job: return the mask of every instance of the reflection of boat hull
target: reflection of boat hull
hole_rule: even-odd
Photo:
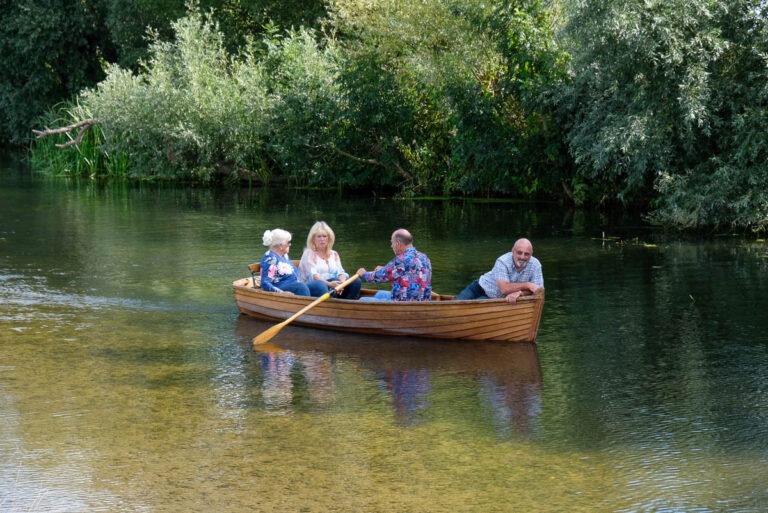
[[[509,304],[504,299],[489,300],[455,301],[452,296],[436,296],[434,301],[425,302],[358,301],[338,299],[330,299],[320,303],[294,320],[293,324],[325,329],[369,334],[503,342],[535,342],[543,308],[544,294],[521,297],[515,304]],[[311,303],[317,298],[270,293],[252,286],[252,279],[246,278],[233,282],[235,300],[241,313],[257,318],[273,321],[283,321]],[[362,295],[369,295],[376,291],[363,290]]]
[[[296,354],[317,353],[354,359],[366,367],[379,371],[413,369],[425,369],[431,372],[443,372],[474,376],[485,375],[504,381],[523,383],[541,383],[542,377],[536,343],[502,344],[478,341],[469,345],[455,340],[440,340],[405,336],[391,337],[352,333],[342,333],[291,326],[282,331],[278,341],[255,346],[257,350],[264,352],[277,352],[286,351]],[[238,319],[236,331],[246,345],[250,345],[252,335],[268,328],[272,325],[250,317],[242,316]]]

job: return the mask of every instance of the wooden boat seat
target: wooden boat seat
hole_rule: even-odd
[[[260,263],[253,263],[248,266],[251,273],[251,287],[256,289],[260,288]]]

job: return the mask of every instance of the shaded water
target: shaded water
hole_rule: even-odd
[[[213,192],[195,189],[80,185],[29,179],[13,163],[0,172],[0,511],[136,511],[393,512],[764,511],[768,506],[768,284],[768,244],[748,237],[693,241],[679,240],[560,211],[557,207],[493,203],[370,201],[307,192],[275,196],[263,191]],[[250,339],[271,325],[237,315],[230,286],[261,253],[261,232],[279,226],[294,231],[294,258],[298,257],[310,225],[323,218],[337,231],[337,248],[349,270],[384,263],[390,256],[389,235],[398,225],[408,227],[434,263],[434,290],[453,294],[492,263],[521,234],[530,237],[544,268],[548,296],[537,345],[514,346],[368,337],[287,327],[260,353],[251,348]],[[603,232],[624,238],[601,240]]]

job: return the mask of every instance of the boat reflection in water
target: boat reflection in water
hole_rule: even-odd
[[[433,396],[446,396],[446,388],[460,382],[474,390],[471,396],[482,403],[479,408],[486,423],[492,423],[495,432],[502,436],[528,436],[539,418],[542,376],[536,343],[516,343],[512,344],[477,342],[468,343],[452,340],[378,336],[335,332],[290,326],[283,330],[278,340],[255,346],[262,372],[262,398],[265,408],[276,413],[287,413],[307,404],[314,408],[328,406],[340,398],[336,386],[340,375],[352,371],[361,373],[364,379],[377,379],[377,388],[388,395],[398,425],[407,426],[419,423],[427,409],[434,405]],[[242,344],[250,350],[252,337],[271,327],[271,323],[240,315],[237,322],[237,334]]]

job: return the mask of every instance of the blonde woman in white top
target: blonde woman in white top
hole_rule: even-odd
[[[307,241],[299,266],[299,280],[306,283],[312,296],[319,297],[348,279],[349,275],[343,268],[339,255],[333,248],[335,240],[335,234],[328,224],[323,221],[318,221],[313,225],[308,234]],[[362,281],[357,279],[343,290],[339,297],[346,299],[358,299]]]

